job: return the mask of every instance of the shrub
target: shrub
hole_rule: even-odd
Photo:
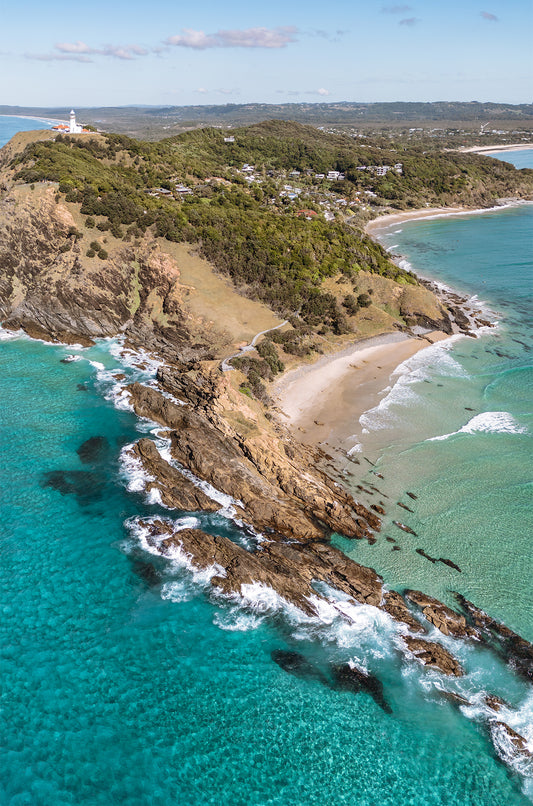
[[[355,315],[359,309],[358,302],[353,294],[347,294],[344,298],[342,304],[345,309],[349,315]]]

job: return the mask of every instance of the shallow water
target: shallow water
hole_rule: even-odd
[[[0,412],[2,513],[0,577],[0,650],[2,767],[0,804],[58,806],[66,804],[167,806],[171,803],[241,805],[327,804],[417,806],[526,804],[524,777],[499,761],[487,732],[481,698],[486,690],[505,696],[516,710],[505,717],[521,734],[530,731],[533,702],[526,686],[490,654],[448,640],[469,673],[459,681],[448,681],[404,658],[396,626],[374,607],[322,604],[320,618],[307,619],[259,586],[251,586],[244,601],[210,599],[202,576],[192,574],[180,557],[165,562],[146,551],[137,519],[163,513],[240,541],[248,537],[221,515],[173,514],[146,500],[136,468],[123,462],[124,446],[155,427],[134,417],[120,397],[113,372],[124,371],[129,378],[149,382],[155,370],[119,363],[117,341],[105,341],[88,350],[52,346],[6,335],[0,346],[2,408]],[[424,522],[425,548],[430,551],[438,513],[448,522],[458,490],[480,470],[475,463],[455,490],[469,452],[453,448],[462,439],[509,440],[505,449],[483,448],[517,472],[516,444],[525,434],[469,433],[430,443],[412,439],[412,424],[407,418],[404,431],[395,426],[396,444],[387,449],[381,430],[368,433],[368,451],[382,465],[387,484],[403,490],[406,478],[418,493],[416,519]],[[429,371],[449,386],[454,405],[443,416],[441,402],[428,420],[427,437],[457,431],[477,414],[461,417],[459,394],[473,407],[482,374],[483,411],[506,411],[519,426],[531,426],[514,404],[524,385],[498,370],[503,359],[488,353],[488,364],[472,386],[473,349],[485,357],[483,342],[458,342],[445,374],[439,357]],[[335,691],[321,682],[292,676],[273,663],[270,652],[281,647],[300,651],[328,677],[330,663],[348,659],[379,676],[392,714],[385,713],[368,694]],[[438,694],[442,686],[466,694],[477,702],[466,715]],[[396,564],[383,568],[390,584],[403,585],[403,567]],[[381,539],[374,547],[356,546],[370,564],[381,558]],[[451,464],[446,485],[442,480],[442,450]],[[513,600],[501,610],[521,621]],[[430,564],[410,551],[407,572],[417,562]],[[501,560],[501,534],[493,548]],[[60,363],[68,353],[81,360]],[[407,558],[406,548],[394,560]]]

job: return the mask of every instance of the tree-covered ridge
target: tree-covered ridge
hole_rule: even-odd
[[[323,280],[339,275],[354,280],[361,269],[406,283],[416,283],[415,278],[392,263],[380,246],[364,236],[360,227],[370,204],[406,209],[431,204],[491,205],[497,197],[533,193],[533,171],[517,171],[513,166],[478,155],[430,152],[406,146],[394,151],[388,141],[360,142],[344,135],[331,135],[297,123],[270,121],[229,132],[212,128],[193,131],[152,144],[119,135],[76,137],[57,136],[55,140],[33,142],[10,163],[18,180],[30,183],[45,180],[57,182],[67,201],[80,203],[87,225],[110,230],[115,237],[131,240],[150,229],[158,237],[197,244],[200,252],[251,296],[263,300],[284,315],[295,315],[308,324],[325,326],[338,334],[347,330],[346,313],[333,295],[322,288]],[[401,162],[403,172],[378,176],[365,168]],[[343,172],[343,181],[328,182],[324,177],[330,169]],[[242,173],[244,162],[253,167],[253,176]],[[325,216],[325,209],[336,211]]]

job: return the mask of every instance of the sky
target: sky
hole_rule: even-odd
[[[365,0],[271,0],[259,4],[244,0],[129,0],[48,0],[24,0],[3,2],[0,29],[0,104],[49,107],[64,106],[181,105],[243,103],[421,101],[489,101],[513,103],[532,103],[531,32],[533,28],[533,5],[530,0]]]

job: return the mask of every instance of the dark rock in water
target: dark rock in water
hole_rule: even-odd
[[[437,558],[432,557],[426,553],[423,549],[417,547],[416,552],[417,553],[433,563],[437,563]]]
[[[509,707],[507,703],[501,698],[496,695],[487,695],[485,698],[485,702],[488,707],[492,710],[496,712],[500,711],[502,706],[505,707]]]
[[[373,471],[375,475],[379,478],[383,480],[384,478],[384,477],[381,473],[374,471]]]
[[[382,605],[382,609],[386,612],[393,618],[406,624],[412,632],[425,633],[426,631],[423,625],[418,621],[410,610],[404,598],[396,591],[387,591],[384,596]],[[399,549],[399,546],[392,549]]]
[[[466,411],[470,411],[471,412],[475,411],[475,409],[470,407],[464,407]]]
[[[389,536],[386,536],[385,538],[387,542],[395,543],[397,542],[396,539],[393,538]]]
[[[86,384],[77,384],[77,387],[76,387],[78,391],[88,391],[88,388]]]
[[[412,536],[417,536],[417,533],[410,527],[402,523],[395,520],[392,522],[399,528],[405,532],[414,535]]]
[[[391,550],[394,551],[400,551],[401,549],[401,547],[397,545],[394,545]]]
[[[161,581],[160,575],[154,566],[150,563],[136,557],[131,563],[133,572],[151,587],[157,586]]]
[[[385,699],[383,692],[383,685],[375,676],[366,674],[353,665],[353,667],[348,664],[339,664],[331,667],[332,674],[335,688],[356,693],[363,691],[369,694],[385,713],[393,713],[391,708]]]
[[[456,593],[455,596],[472,624],[482,633],[484,642],[490,647],[498,652],[509,664],[513,668],[529,682],[533,682],[533,645],[474,605],[460,594]]]
[[[61,359],[60,358],[60,363],[65,363],[65,364],[77,361],[78,360],[78,356],[72,355],[70,354],[65,357]]]
[[[533,754],[529,750],[527,746],[527,740],[504,722],[500,721],[493,721],[490,726],[491,736],[495,745],[504,759],[508,762],[513,758],[520,757],[528,759],[533,758]]]
[[[439,689],[439,692],[444,699],[446,699],[456,705],[469,705],[471,704],[469,700],[461,695],[454,692]]]
[[[437,561],[442,563],[452,568],[457,571],[462,573],[462,572],[459,566],[452,561],[448,559],[444,558],[438,558],[438,560]]]
[[[411,499],[416,500],[417,500],[418,496],[411,492],[407,491],[406,492],[406,493]]]
[[[465,616],[451,609],[438,600],[419,591],[413,590],[407,590],[404,593],[406,599],[420,608],[425,618],[445,635],[451,635],[457,638],[464,638],[468,637],[479,638],[479,632],[467,624]]]
[[[397,505],[407,511],[411,513],[415,512],[409,507],[401,502],[397,502]]]
[[[50,487],[64,495],[74,494],[81,505],[86,505],[95,501],[99,500],[102,496],[104,488],[104,482],[100,475],[89,471],[66,471],[58,470],[45,473],[42,482],[42,487]]]
[[[522,341],[518,340],[519,339],[512,338],[512,342],[513,341],[523,346],[523,348],[527,351],[531,351],[531,347]]]
[[[446,675],[463,676],[463,671],[458,661],[440,644],[411,636],[402,636],[404,641],[408,648],[420,662],[427,666],[438,669]]]
[[[295,651],[283,650],[273,650],[271,653],[272,660],[285,671],[297,677],[304,679],[312,679],[317,680],[325,685],[329,685],[327,678],[322,673],[315,664],[310,661],[301,654]]]
[[[372,504],[370,508],[374,510],[378,513],[382,515],[385,515],[385,511],[383,507],[379,505],[373,504]]]
[[[363,457],[370,465],[375,466],[375,463],[374,463],[366,457]]]
[[[105,436],[96,436],[90,438],[80,445],[76,452],[83,464],[92,464],[104,461],[107,457],[111,446]]]

